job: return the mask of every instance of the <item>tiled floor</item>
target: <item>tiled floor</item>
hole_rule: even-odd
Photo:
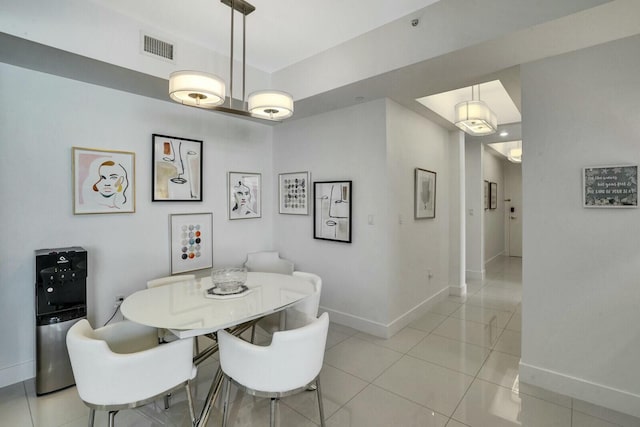
[[[521,321],[521,259],[501,257],[487,267],[487,279],[483,282],[470,282],[467,297],[449,297],[390,339],[384,340],[333,323],[330,328],[324,366],[321,376],[327,425],[332,427],[361,426],[480,427],[525,426],[591,427],[640,426],[640,420],[518,382]],[[0,427],[74,427],[86,425],[88,412],[72,388],[41,397],[35,397],[34,384],[32,380],[0,389]],[[117,426],[188,426],[184,393],[178,393],[173,399],[172,407],[165,412],[161,402],[136,410],[121,411],[116,418]],[[283,399],[280,408],[280,425],[300,427],[319,425],[315,393],[308,392]],[[252,398],[233,391],[231,418],[234,426],[268,426],[269,405],[267,400]],[[197,406],[201,406],[207,392],[208,383],[217,366],[213,359],[200,366],[195,393]],[[106,426],[107,414],[97,412],[96,426]],[[220,414],[215,411],[208,425],[220,426]]]

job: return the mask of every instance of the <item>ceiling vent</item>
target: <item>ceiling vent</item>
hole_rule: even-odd
[[[141,34],[141,47],[143,52],[150,55],[172,62],[174,62],[174,46],[173,44],[159,39],[146,34]]]

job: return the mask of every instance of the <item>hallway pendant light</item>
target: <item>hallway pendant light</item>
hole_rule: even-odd
[[[521,163],[522,161],[522,151],[521,142],[518,142],[517,147],[513,148],[510,149],[507,157],[510,162],[515,163]]]
[[[225,82],[219,77],[208,73],[197,71],[177,71],[170,74],[169,83],[169,96],[175,101],[185,105],[214,110],[226,113],[272,121],[279,121],[293,116],[294,104],[292,96],[285,92],[273,90],[262,90],[250,94],[248,100],[248,109],[245,109],[245,77],[246,71],[245,58],[246,16],[256,10],[254,6],[243,0],[221,0],[222,3],[231,8],[230,61],[229,98],[228,106],[224,105],[226,101],[226,89]],[[243,27],[242,92],[241,109],[234,108],[233,89],[234,41],[234,12],[240,12],[243,17]]]
[[[475,136],[479,136],[492,134],[497,131],[497,118],[495,114],[484,102],[479,99],[480,86],[478,84],[478,100],[474,100],[474,89],[472,85],[472,100],[466,101],[459,103],[455,106],[455,125],[466,133]]]

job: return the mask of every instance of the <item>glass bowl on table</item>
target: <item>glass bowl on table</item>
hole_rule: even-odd
[[[232,294],[240,292],[246,287],[244,285],[247,279],[247,268],[216,268],[212,270],[211,275],[214,293],[222,295]]]

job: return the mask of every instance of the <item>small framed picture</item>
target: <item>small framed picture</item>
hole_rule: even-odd
[[[77,147],[72,147],[72,153],[74,202],[73,206],[74,214],[131,213],[135,212],[135,153],[131,152],[102,150]]]
[[[175,274],[190,271],[211,268],[213,264],[212,248],[213,242],[213,234],[212,213],[199,213],[195,214],[170,214],[170,226],[171,234],[170,238],[171,246],[171,274]]]
[[[415,219],[430,219],[435,218],[436,200],[436,172],[418,168],[415,168],[414,191],[414,215]]]
[[[490,198],[490,209],[496,209],[497,207],[498,191],[497,183],[493,182],[490,182],[490,192],[489,190]]]
[[[261,173],[233,172],[228,172],[228,218],[231,220],[257,218],[261,217]]]
[[[323,182],[314,182],[314,239],[328,240],[351,243],[352,190],[352,181],[327,181]]]
[[[638,165],[619,165],[617,166],[610,166],[588,167],[583,169],[583,207],[588,208],[638,208]]]
[[[484,210],[488,210],[489,208],[490,192],[490,188],[489,181],[485,180],[484,181]]]
[[[202,201],[203,141],[153,134],[152,139],[152,201]]]
[[[309,172],[297,172],[293,173],[285,173],[279,174],[279,214],[308,215],[309,191]]]

